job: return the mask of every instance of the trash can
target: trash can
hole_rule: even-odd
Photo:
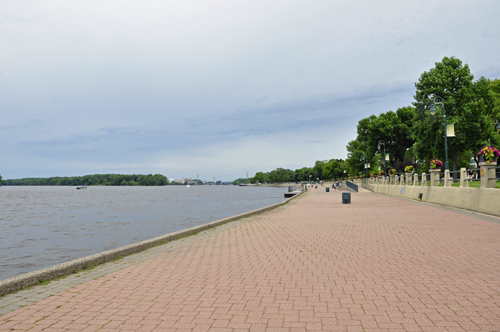
[[[345,192],[343,193],[342,194],[342,204],[350,204],[351,202],[351,193],[349,192]]]
[[[327,187],[326,188],[326,192],[329,192],[329,189],[331,188]]]

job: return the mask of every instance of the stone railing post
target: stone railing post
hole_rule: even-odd
[[[496,180],[488,180],[491,178],[496,178],[495,173],[496,175],[495,169],[490,169],[490,167],[494,167],[498,165],[496,161],[493,162],[479,162],[481,179],[480,188],[495,188],[496,184]]]
[[[439,186],[440,182],[440,173],[439,175],[440,169],[430,169],[431,182],[431,186]]]
[[[444,186],[447,187],[451,186],[452,185],[452,181],[450,181],[450,174],[449,170],[445,170],[444,179]]]
[[[416,172],[413,177],[414,177],[413,186],[418,186],[418,175]]]
[[[469,181],[468,181],[466,168],[461,168],[460,171],[460,187],[469,187]]]
[[[405,174],[406,185],[412,185],[412,179],[411,177],[412,173],[405,173]]]
[[[421,186],[427,186],[427,177],[426,173],[422,173],[421,178]]]
[[[404,177],[401,173],[400,178],[400,184],[402,187],[405,183],[404,182]]]

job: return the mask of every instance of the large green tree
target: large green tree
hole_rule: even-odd
[[[383,153],[385,144],[385,151],[389,158],[387,168],[395,168],[401,171],[408,165],[413,163],[409,155],[409,149],[413,146],[414,142],[412,135],[413,120],[415,113],[415,108],[408,106],[397,109],[396,112],[390,111],[382,113],[378,116],[372,115],[359,121],[357,128],[357,136],[356,140],[352,141],[347,145],[349,170],[349,174],[356,175],[364,173],[364,164],[369,162],[370,166],[369,172],[378,171],[379,164],[383,171],[384,158]]]
[[[497,117],[500,113],[500,79],[495,79],[490,81],[490,90],[493,97],[495,101],[495,105],[493,109],[493,112]],[[500,122],[500,119],[496,119],[499,120]]]
[[[435,68],[423,73],[415,84],[416,90],[414,105],[417,111],[413,128],[413,136],[415,140],[414,151],[423,166],[431,159],[436,158],[444,161],[445,157],[444,138],[444,109],[438,106],[436,116],[431,116],[427,111],[433,100],[442,101],[445,106],[446,118],[448,123],[454,123],[456,137],[448,137],[448,153],[453,170],[457,170],[458,162],[465,151],[477,151],[483,146],[491,142],[498,143],[498,137],[494,132],[493,119],[494,115],[494,99],[490,89],[490,83],[484,77],[475,82],[467,64],[463,65],[461,60],[454,57],[444,57],[442,61],[435,64]]]

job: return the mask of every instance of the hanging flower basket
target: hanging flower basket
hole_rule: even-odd
[[[479,156],[479,161],[482,162],[496,162],[498,157],[500,157],[500,151],[492,147],[488,146],[483,148],[476,154]]]
[[[405,172],[408,173],[413,173],[414,169],[414,167],[410,165],[411,166],[406,166],[405,168]]]
[[[430,166],[429,164],[430,169],[438,169],[442,167],[443,167],[443,165],[441,161],[436,159],[434,159],[430,161]]]

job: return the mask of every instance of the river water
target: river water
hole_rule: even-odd
[[[274,204],[283,201],[286,188],[223,186],[190,186],[136,187],[113,187],[93,186],[83,190],[75,190],[75,187],[47,187],[5,186],[0,188],[0,281],[8,278],[67,261],[173,232]]]

